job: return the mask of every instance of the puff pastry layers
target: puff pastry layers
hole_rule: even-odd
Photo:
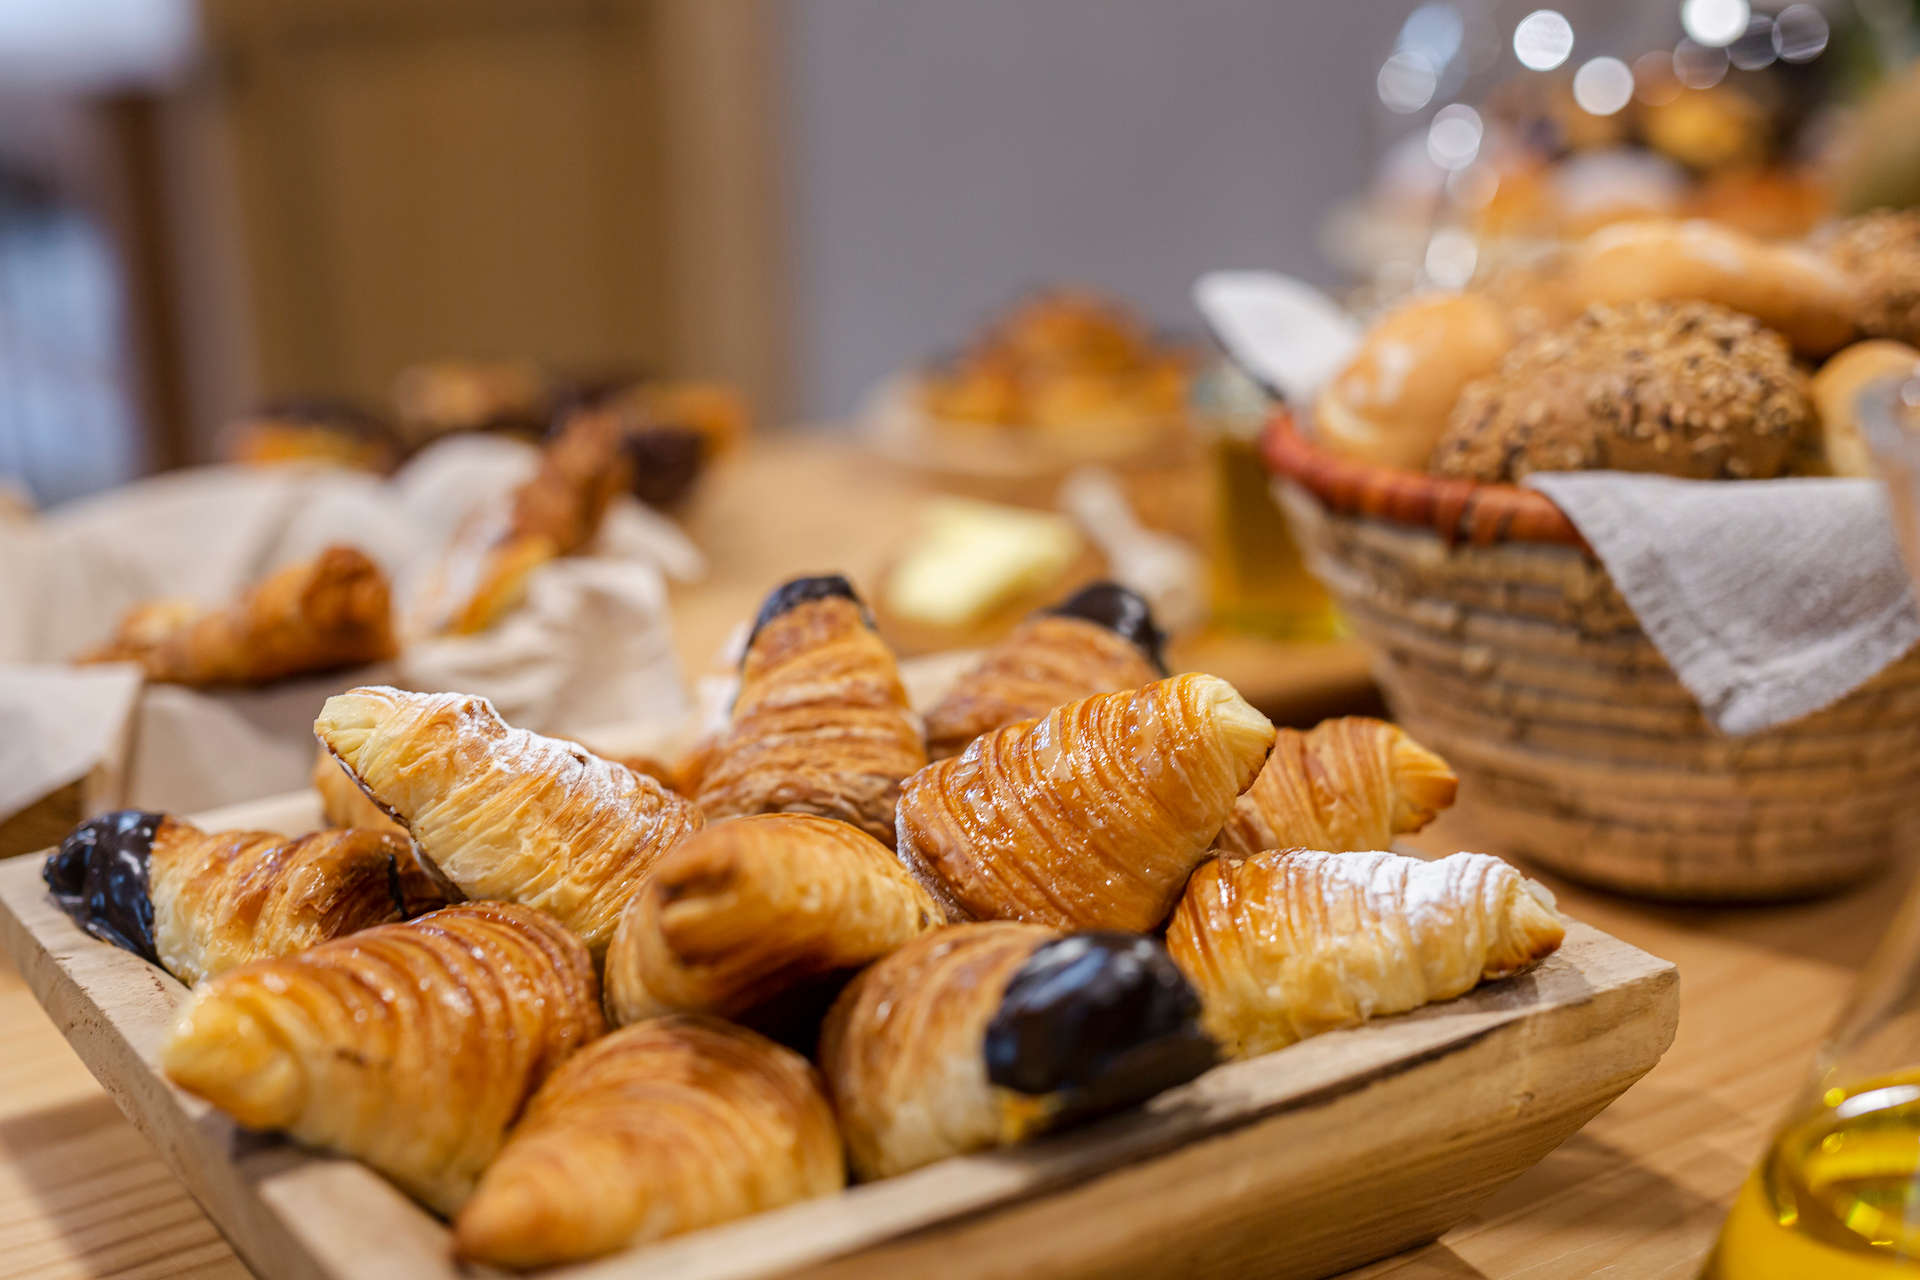
[[[591,1257],[840,1190],[846,1180],[839,1135],[814,1071],[804,1059],[750,1031],[710,1019],[672,1016],[615,1032],[570,1059],[541,1087],[455,1224],[455,1251],[461,1259],[520,1269]]]
[[[1223,679],[1190,673],[1124,692],[1083,699],[978,738],[960,755],[931,765],[907,780],[899,807],[899,855],[957,918],[1012,918],[1063,928],[1151,929],[1165,919],[1191,870],[1204,859],[1240,794],[1254,778],[1273,743],[1274,727]]]
[[[207,611],[183,602],[165,601],[144,605],[127,614],[111,642],[80,659],[84,662],[131,661],[140,664],[149,680],[195,686],[260,685],[297,675],[391,659],[395,653],[389,584],[378,566],[362,552],[350,546],[331,546],[312,560],[291,565],[266,578],[226,610]]]
[[[1222,857],[1196,871],[1168,928],[1167,943],[1172,956],[1202,994],[1208,1031],[1234,1056],[1255,1056],[1319,1033],[1459,996],[1483,981],[1507,977],[1531,968],[1559,947],[1565,932],[1545,890],[1496,857],[1462,852],[1433,862],[1379,852],[1333,854],[1292,850]]]
[[[1457,778],[1445,761],[1392,724],[1365,717],[1346,717],[1323,722],[1307,732],[1279,729],[1271,755],[1246,793],[1239,798],[1215,845],[1223,852],[1250,853],[1269,849],[1302,848],[1331,852],[1385,849],[1396,836],[1420,830],[1455,799]]]
[[[1057,609],[1028,619],[986,653],[979,664],[964,674],[927,716],[928,755],[935,760],[955,755],[980,735],[1013,723],[1042,716],[1052,708],[1087,696],[1145,685],[1166,674],[1158,656],[1161,639],[1144,599],[1113,583],[1096,583],[1071,597]]]
[[[920,721],[910,709],[892,653],[876,633],[863,605],[843,577],[829,575],[793,580],[775,591],[764,604],[744,660],[730,725],[701,764],[696,802],[711,819],[773,812],[806,812],[850,822],[891,847],[901,781],[927,762]]]
[[[923,935],[862,972],[837,1000],[823,1028],[819,1059],[855,1172],[864,1179],[892,1176],[953,1155],[1015,1143],[1055,1126],[1134,1103],[1198,1074],[1214,1061],[1214,1047],[1199,1027],[1200,1002],[1156,940],[1107,932],[1066,936],[1030,923],[994,922],[953,926]]]
[[[740,1017],[806,980],[866,964],[945,920],[940,907],[879,842],[851,824],[806,814],[769,814],[721,821],[689,837],[661,858],[624,911],[606,959],[607,1011],[621,1025],[679,1010]]]
[[[44,874],[58,901],[89,930],[156,962],[188,984],[256,960],[294,953],[319,943],[446,905],[443,888],[419,865],[404,837],[368,830],[326,830],[295,838],[257,831],[206,832],[178,818],[139,811],[121,811],[83,823],[49,859]]]
[[[462,1205],[530,1094],[560,1062],[605,1030],[590,958],[580,942],[540,911],[508,903],[467,903],[405,923],[381,926],[289,956],[250,965],[209,980],[189,1000],[161,1054],[167,1076],[250,1128],[280,1130],[307,1145],[343,1152],[366,1162],[437,1213],[450,1214]]]
[[[329,698],[314,726],[323,743],[381,806],[404,823],[426,857],[471,898],[520,902],[548,911],[583,940],[596,956],[604,952],[622,910],[658,856],[702,824],[698,810],[654,781],[567,742],[508,727],[484,698],[457,694],[417,694],[370,686]]]

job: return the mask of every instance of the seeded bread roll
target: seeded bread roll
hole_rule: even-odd
[[[1861,330],[1869,336],[1894,339],[1912,346],[1920,346],[1920,209],[1882,210],[1855,217],[1842,224],[1827,243],[1828,256],[1855,281],[1856,317]]]
[[[1751,318],[1705,302],[1640,302],[1619,306],[1593,306],[1567,326],[1530,337],[1514,348],[1495,374],[1472,383],[1458,401],[1431,465],[1439,474],[1491,482],[1514,482],[1535,471],[1609,469],[1704,479],[1773,478],[1812,451],[1816,424],[1805,378],[1794,365],[1786,341]]]

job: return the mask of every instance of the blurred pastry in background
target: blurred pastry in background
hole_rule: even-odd
[[[1812,377],[1809,390],[1820,422],[1823,469],[1840,476],[1866,477],[1875,474],[1870,453],[1861,433],[1858,410],[1860,395],[1869,384],[1884,378],[1920,372],[1920,350],[1900,342],[1875,338],[1848,346],[1829,359]]]
[[[1141,321],[1120,304],[1085,291],[1061,289],[1036,293],[990,324],[962,354],[923,371],[917,387],[922,409],[935,420],[950,424],[1070,435],[1092,432],[1147,438],[1183,414],[1193,357],[1185,348],[1154,340]]]
[[[448,434],[476,431],[508,433],[536,441],[546,434],[554,406],[555,383],[535,362],[521,360],[446,360],[408,366],[396,379],[392,394],[392,409],[407,446],[412,449]]]
[[[1851,279],[1857,306],[1856,317],[1863,333],[1870,337],[1889,338],[1911,345],[1920,345],[1920,209],[1882,209],[1845,220],[1825,241],[1826,253]]]
[[[314,463],[385,473],[398,462],[401,452],[393,425],[364,407],[341,398],[305,397],[275,400],[235,424],[228,442],[228,455],[233,461],[249,464]]]
[[[1032,611],[1051,603],[1105,571],[1105,562],[1072,520],[1061,514],[953,497],[929,499],[917,530],[883,576],[874,604],[882,632],[902,652],[928,652],[979,645],[1000,638]]]
[[[396,655],[388,580],[377,564],[355,547],[335,545],[314,558],[285,567],[251,588],[240,600],[223,609],[207,609],[191,601],[163,600],[140,605],[126,614],[109,643],[77,659],[81,663],[128,661],[141,665],[149,681],[196,686],[258,686],[294,676],[388,660]]]
[[[614,422],[630,471],[630,491],[643,503],[658,508],[672,507],[685,499],[708,464],[743,443],[749,425],[744,400],[731,388],[711,383],[636,381],[604,394],[576,412],[606,416]],[[567,414],[556,424],[561,427],[575,415]]]
[[[1454,404],[1468,383],[1494,370],[1513,344],[1514,334],[1500,306],[1480,294],[1450,293],[1415,297],[1391,310],[1368,330],[1352,360],[1322,390],[1313,409],[1318,436],[1341,454],[1380,466],[1417,470],[1424,466],[1445,429]]]
[[[1706,302],[1647,302],[1591,307],[1570,325],[1525,339],[1503,360],[1496,372],[1471,384],[1460,397],[1431,464],[1436,473],[1488,482],[1516,482],[1534,471],[1605,469],[1656,473],[1695,479],[1760,479],[1785,475],[1809,448],[1816,429],[1807,383],[1784,339],[1752,318]]]

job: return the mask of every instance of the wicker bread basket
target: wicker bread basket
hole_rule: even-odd
[[[1750,900],[1803,896],[1836,889],[1873,871],[1920,829],[1920,649],[1830,708],[1772,730],[1732,739],[1714,729],[1640,627],[1603,568],[1561,511],[1537,491],[1376,468],[1320,450],[1283,414],[1268,428],[1266,452],[1300,545],[1373,655],[1376,674],[1397,720],[1456,766],[1475,826],[1503,849],[1584,881],[1639,894],[1688,900]]]

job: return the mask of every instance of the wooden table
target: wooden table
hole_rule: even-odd
[[[1693,1276],[1731,1197],[1801,1080],[1816,1045],[1905,889],[1904,871],[1828,901],[1789,907],[1707,910],[1640,905],[1550,881],[1567,912],[1679,964],[1684,1012],[1677,1040],[1659,1067],[1584,1130],[1437,1243],[1354,1274],[1398,1279],[1484,1277],[1566,1280],[1597,1275],[1678,1280]],[[246,1272],[150,1148],[87,1075],[13,972],[0,973],[0,1277],[241,1278]],[[913,512],[911,492],[878,476],[867,477],[858,505],[833,501],[866,474],[853,456],[830,448],[782,443],[762,450],[759,462],[720,475],[688,521],[714,563],[709,581],[676,589],[681,654],[699,671],[735,621],[749,614],[770,582],[789,571],[841,567],[858,577],[870,574]],[[1327,696],[1312,663],[1346,679],[1342,697],[1363,696],[1350,655],[1299,657],[1256,645],[1217,650],[1245,664],[1229,674],[1268,705],[1305,707]],[[1421,839],[1433,851],[1475,846],[1465,823],[1449,817]]]

